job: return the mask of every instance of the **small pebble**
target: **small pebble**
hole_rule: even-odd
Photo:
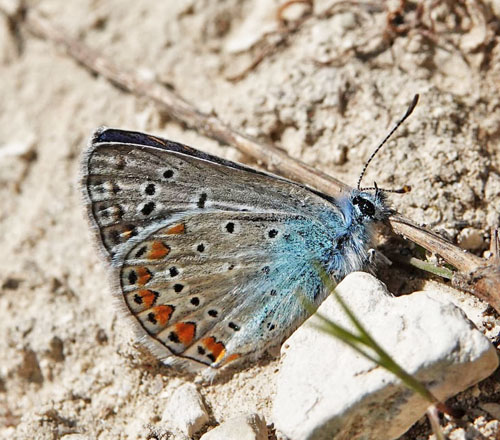
[[[191,383],[186,383],[173,392],[169,398],[167,395],[167,403],[162,416],[162,423],[169,427],[177,430],[190,437],[197,433],[209,420],[205,407],[195,385]]]
[[[230,419],[203,435],[200,440],[268,440],[267,427],[265,422],[258,414],[251,414],[249,415],[244,415]]]

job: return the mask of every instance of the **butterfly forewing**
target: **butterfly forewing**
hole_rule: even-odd
[[[94,222],[105,253],[113,256],[124,243],[148,226],[175,214],[195,209],[206,209],[244,211],[298,212],[307,211],[311,204],[326,206],[327,202],[298,185],[257,172],[251,172],[236,164],[234,168],[222,164],[164,148],[150,146],[107,142],[92,144],[85,157],[84,168],[84,186],[89,206],[89,213]],[[186,153],[194,151],[186,146]],[[181,144],[174,144],[179,151]]]

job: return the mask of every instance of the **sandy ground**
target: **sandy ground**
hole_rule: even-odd
[[[116,62],[166,84],[204,111],[210,111],[238,130],[281,147],[290,154],[354,186],[364,161],[416,92],[422,96],[414,115],[375,160],[365,180],[387,188],[411,184],[412,193],[390,197],[395,207],[414,221],[425,224],[480,255],[489,248],[489,229],[500,224],[500,80],[499,21],[491,2],[425,2],[421,19],[411,4],[388,25],[389,12],[345,3],[331,14],[324,13],[333,1],[314,1],[314,15],[237,82],[227,79],[245,70],[267,45],[276,41],[278,1],[262,0],[138,1],[126,0],[33,0],[27,4]],[[58,439],[69,433],[82,433],[98,439],[169,438],[160,421],[166,398],[187,379],[159,365],[136,344],[111,298],[105,269],[94,248],[82,207],[78,185],[79,157],[92,131],[101,125],[151,132],[233,160],[253,164],[231,147],[223,146],[177,124],[150,102],[126,93],[78,65],[54,45],[14,29],[4,15],[0,15],[0,383],[0,439]],[[212,426],[242,412],[257,412],[269,420],[278,362],[253,366],[220,383],[199,387],[210,413]],[[497,374],[454,399],[468,411],[462,423],[446,425],[451,438],[497,438],[500,388]],[[400,269],[383,279],[396,294],[427,285],[418,273]],[[404,439],[427,439],[430,434],[426,421],[422,419]],[[494,335],[498,319],[490,312],[480,319],[489,335]],[[308,11],[304,5],[286,11],[288,18]],[[16,2],[2,0],[0,6],[9,7]]]

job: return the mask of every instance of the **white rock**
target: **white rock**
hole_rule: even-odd
[[[264,420],[256,414],[236,417],[225,422],[203,435],[200,440],[267,440],[267,427]]]
[[[313,318],[295,332],[283,347],[283,355],[273,412],[273,421],[277,429],[291,439],[356,439],[387,440],[397,438],[422,416],[429,404],[419,396],[411,392],[392,375],[382,368],[375,365],[338,340],[317,330],[310,323]],[[358,272],[349,275],[336,289],[372,336],[407,371],[423,381],[438,398],[444,400],[469,387],[492,373],[499,364],[495,349],[455,305],[433,300],[424,291],[397,298],[390,296],[383,284],[369,274]],[[339,325],[352,328],[334,297],[330,296],[318,310]]]
[[[167,398],[167,404],[162,416],[162,423],[168,427],[177,430],[190,437],[199,431],[209,420],[209,418],[201,398],[194,384],[190,383],[186,383],[175,390],[171,397]]]

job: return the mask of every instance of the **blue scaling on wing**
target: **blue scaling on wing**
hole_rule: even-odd
[[[303,303],[305,299],[316,305],[320,304],[329,293],[323,285],[320,266],[338,282],[348,273],[363,268],[367,260],[370,220],[359,221],[359,216],[348,197],[330,209],[322,209],[313,216],[291,218],[285,221],[279,235],[270,250],[273,262],[267,266],[246,285],[244,290],[248,296],[230,315],[234,316],[244,314],[252,316],[245,323],[245,331],[235,337],[228,348],[243,351],[245,346],[255,344],[255,340],[248,339],[250,335],[262,344],[269,344],[273,340],[279,341],[290,334],[308,314]]]

